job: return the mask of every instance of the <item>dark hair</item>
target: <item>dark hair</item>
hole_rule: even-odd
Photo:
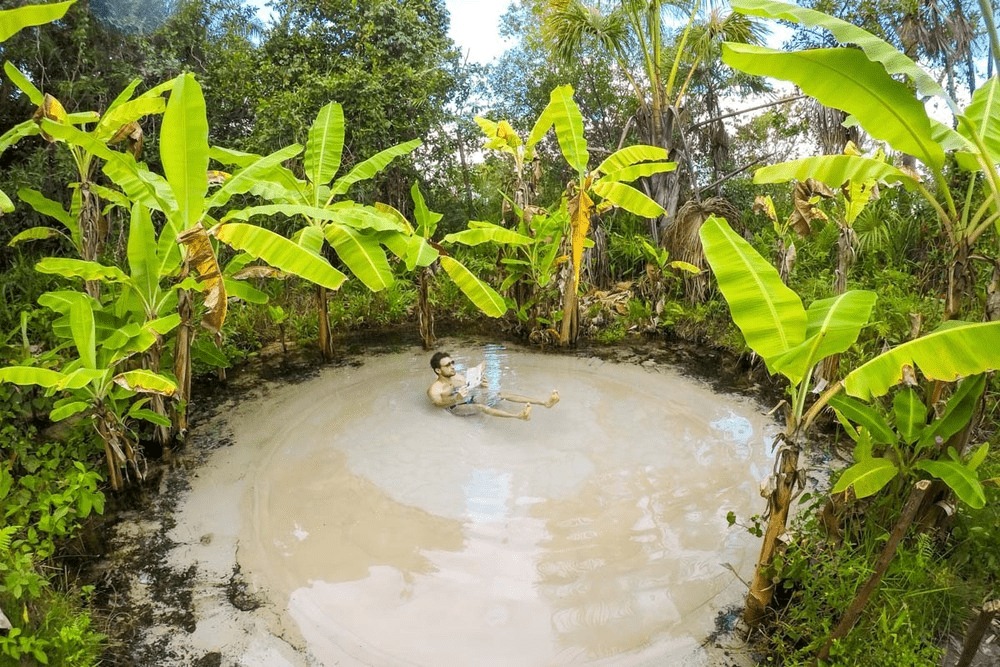
[[[451,356],[448,352],[439,351],[432,356],[430,361],[430,365],[432,369],[436,372],[440,369],[440,364],[441,360],[447,357]]]

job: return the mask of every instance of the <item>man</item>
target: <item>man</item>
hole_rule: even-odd
[[[547,400],[540,400],[512,394],[500,393],[499,400],[524,404],[523,410],[518,413],[505,411],[486,404],[479,391],[470,391],[465,377],[456,373],[451,355],[446,352],[437,352],[431,357],[430,364],[438,379],[429,387],[427,394],[434,405],[448,409],[452,413],[465,416],[480,413],[498,417],[529,420],[532,404],[543,405],[548,408],[556,404],[560,397],[555,389]],[[487,381],[484,377],[479,387],[487,387]]]

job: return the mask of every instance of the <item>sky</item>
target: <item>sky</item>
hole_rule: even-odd
[[[500,17],[506,12],[511,0],[446,0],[446,5],[451,17],[451,21],[449,34],[457,46],[468,58],[470,62],[487,63],[492,62],[507,48],[514,44],[509,40],[503,40],[499,35]]]

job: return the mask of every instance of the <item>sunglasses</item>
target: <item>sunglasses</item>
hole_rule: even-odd
[[[449,367],[453,366],[453,361],[449,361],[445,363],[443,362],[438,365],[442,368]]]

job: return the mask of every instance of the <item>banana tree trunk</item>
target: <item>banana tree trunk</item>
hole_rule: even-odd
[[[90,189],[90,182],[86,178],[80,184],[80,190],[82,201],[78,222],[80,229],[82,244],[82,259],[89,261],[97,261],[103,249],[107,230],[105,221],[101,213],[99,198]],[[95,299],[99,299],[101,291],[101,282],[96,280],[85,281],[85,291]]]
[[[972,285],[970,261],[970,249],[967,239],[961,239],[958,244],[948,270],[948,281],[945,305],[944,320],[956,319],[960,314],[964,300],[972,289]]]
[[[793,432],[790,436],[785,436],[780,452],[780,458],[774,482],[774,488],[767,497],[769,519],[764,535],[762,546],[753,581],[746,599],[744,614],[744,621],[752,627],[757,625],[762,621],[773,598],[774,590],[774,580],[773,563],[780,537],[785,533],[792,500],[799,479],[798,468],[800,449],[797,433]]]
[[[563,314],[560,333],[560,345],[564,347],[576,343],[578,336],[578,301],[577,296],[578,284],[572,269],[566,281],[563,297]]]
[[[850,270],[856,260],[856,253],[855,249],[857,237],[852,227],[843,224],[839,229],[837,249],[837,264],[833,287],[833,295],[843,295],[847,290],[847,281]],[[829,383],[834,382],[839,371],[840,355],[835,354],[827,357],[819,367],[819,375]]]
[[[192,320],[193,304],[190,291],[181,289],[178,294],[178,312],[181,318],[181,323],[177,330],[174,363],[174,372],[177,382],[177,390],[175,396],[174,434],[185,435],[188,427],[186,412],[191,390],[191,363],[190,352],[194,334]]]
[[[327,289],[321,286],[317,286],[316,290],[317,307],[319,331],[319,346],[322,359],[326,362],[333,361],[333,353],[332,334],[329,321],[329,317],[327,297]]]
[[[429,268],[425,268],[420,271],[419,278],[419,290],[418,313],[420,335],[423,342],[424,349],[428,350],[432,349],[436,339],[434,331],[434,324],[433,311],[429,297],[430,281],[431,277]]]
[[[160,371],[162,348],[162,339],[157,333],[157,342],[147,351],[146,364],[148,369],[156,373]],[[166,455],[171,435],[171,428],[163,426],[157,425],[154,431],[154,438],[156,442],[161,448],[162,452]],[[152,394],[150,397],[150,407],[157,414],[169,418],[169,415],[164,397],[158,394]]]

